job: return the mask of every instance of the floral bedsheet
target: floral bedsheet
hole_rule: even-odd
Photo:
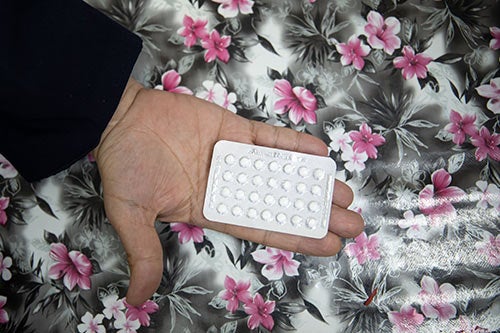
[[[337,162],[339,179],[347,182],[357,195],[351,208],[360,212],[366,221],[365,233],[347,241],[343,250],[335,257],[317,258],[271,248],[183,224],[156,224],[165,249],[164,277],[155,297],[137,309],[123,302],[129,278],[124,250],[104,214],[99,175],[91,155],[64,172],[38,183],[27,184],[5,160],[0,161],[0,324],[1,332],[306,332],[492,332],[500,330],[500,2],[492,0],[280,0],[91,0],[91,4],[144,38],[144,48],[133,74],[150,87],[194,95],[220,105],[244,117],[313,134],[329,145],[331,158]]]

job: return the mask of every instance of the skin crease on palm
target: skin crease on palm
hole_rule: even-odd
[[[120,237],[128,256],[131,273],[127,302],[138,306],[151,297],[159,285],[163,270],[163,250],[154,226],[155,219],[166,222],[183,222],[219,231],[239,238],[290,251],[319,256],[335,255],[341,248],[341,237],[356,237],[363,229],[364,225],[361,216],[347,209],[354,197],[350,188],[340,181],[336,181],[328,234],[322,239],[314,239],[212,222],[205,219],[202,214],[202,210],[213,145],[221,139],[327,156],[327,147],[320,139],[290,129],[274,127],[263,123],[247,120],[216,105],[191,96],[146,89],[134,79],[130,79],[117,109],[102,135],[100,143],[93,152],[101,175],[106,213]]]

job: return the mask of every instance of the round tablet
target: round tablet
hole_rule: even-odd
[[[226,164],[230,165],[234,164],[235,160],[236,160],[234,156],[235,155],[230,154],[226,155],[226,156],[224,160]]]
[[[316,219],[312,218],[308,218],[306,224],[309,229],[313,230],[317,227],[318,223],[318,221]]]
[[[255,169],[259,170],[263,168],[265,163],[264,162],[264,161],[259,159],[255,161],[254,164]]]
[[[223,180],[227,181],[231,181],[233,179],[233,175],[231,171],[225,171],[222,177],[223,179]]]
[[[239,175],[238,173],[237,179],[238,183],[243,184],[245,184],[247,182],[248,178],[246,174],[242,173],[240,173]]]
[[[259,175],[255,175],[252,179],[252,181],[253,185],[258,186],[262,185],[263,184],[263,180],[261,176]]]
[[[273,172],[277,171],[279,168],[279,164],[275,161],[271,161],[268,166],[268,169]]]
[[[219,204],[216,209],[217,209],[217,212],[221,214],[225,214],[227,211],[227,206],[223,204]]]
[[[298,174],[302,177],[304,178],[308,176],[309,174],[309,169],[307,167],[303,166],[298,169]]]
[[[264,202],[268,205],[273,205],[275,203],[275,199],[271,194],[267,194],[264,198]]]
[[[241,157],[239,161],[240,166],[245,168],[250,166],[251,164],[251,160],[249,158],[245,157]]]
[[[299,194],[303,194],[306,190],[307,188],[306,184],[302,183],[298,183],[296,187],[296,189]]]
[[[257,202],[259,200],[259,196],[257,192],[254,191],[249,194],[249,200],[252,202]]]
[[[316,180],[320,180],[323,179],[325,175],[325,171],[321,169],[317,169],[315,170],[313,175]]]
[[[238,189],[235,193],[235,198],[239,200],[243,200],[245,197],[245,193],[242,189]]]
[[[290,181],[286,180],[282,182],[281,186],[285,191],[289,191],[292,187],[292,185]]]
[[[321,192],[321,187],[318,185],[313,185],[311,188],[311,192],[313,195],[320,196],[322,191]]]
[[[308,209],[312,212],[318,212],[320,210],[320,206],[318,202],[314,201],[311,201],[308,205]]]
[[[241,207],[237,206],[234,206],[231,211],[234,216],[238,216],[242,215],[243,211]]]
[[[297,227],[302,225],[302,219],[303,221],[302,217],[298,216],[299,215],[294,215],[293,217],[292,215],[291,221],[292,225],[293,225]]]
[[[297,199],[294,204],[294,206],[295,208],[301,210],[299,209],[303,209],[305,205],[303,201],[301,199]]]
[[[277,180],[273,178],[269,178],[267,182],[268,186],[272,188],[276,188],[278,184]]]
[[[287,218],[285,214],[283,213],[278,213],[276,217],[276,221],[280,224],[284,224],[287,220]]]
[[[231,190],[228,187],[224,186],[224,188],[223,186],[220,192],[221,196],[226,197],[224,198],[228,198],[231,194]]]
[[[288,207],[290,203],[290,201],[287,197],[283,196],[281,198],[280,196],[279,202],[278,200],[280,206],[284,207]]]
[[[262,211],[261,215],[262,219],[268,221],[272,219],[272,215],[271,211],[267,210],[263,210],[265,211]]]
[[[287,174],[291,174],[292,173],[294,169],[293,165],[289,164],[287,164],[283,167],[283,171]]]
[[[255,218],[259,215],[258,214],[257,210],[253,208],[249,208],[247,212],[247,216],[250,218]]]

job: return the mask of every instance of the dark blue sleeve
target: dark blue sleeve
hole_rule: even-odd
[[[80,0],[21,1],[15,0],[1,0],[0,8],[0,151],[18,170],[23,177],[31,181],[46,177],[64,169],[89,152],[98,144],[100,136],[114,112],[142,46],[141,39]]]

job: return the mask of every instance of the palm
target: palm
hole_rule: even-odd
[[[358,215],[346,210],[352,199],[352,192],[342,183],[336,184],[333,208],[337,223],[331,221],[329,234],[323,240],[305,240],[301,237],[257,230],[211,222],[203,218],[202,208],[213,144],[222,139],[269,146],[315,154],[326,154],[326,146],[316,138],[287,129],[279,129],[261,123],[251,122],[214,105],[190,96],[172,94],[156,91],[142,90],[135,98],[121,104],[117,111],[120,120],[112,123],[111,129],[106,130],[96,153],[104,190],[104,197],[107,215],[119,234],[127,251],[132,271],[131,284],[127,298],[131,302],[138,303],[153,293],[161,279],[162,263],[162,251],[154,227],[154,220],[189,223],[227,233],[237,237],[289,250],[318,255],[332,255],[340,249],[340,236],[351,237],[360,233],[362,221]]]

